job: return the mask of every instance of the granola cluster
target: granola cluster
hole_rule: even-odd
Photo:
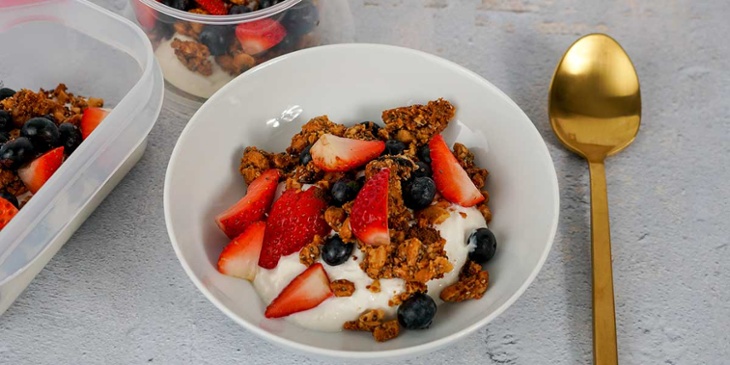
[[[249,146],[244,150],[239,170],[246,182],[250,183],[265,171],[272,168],[278,169],[288,188],[300,188],[304,184],[315,184],[327,192],[336,181],[343,178],[365,181],[385,168],[391,170],[388,185],[388,223],[390,244],[377,246],[365,245],[353,235],[350,223],[353,200],[339,206],[331,205],[324,211],[324,219],[343,242],[356,244],[363,256],[359,258],[359,267],[373,281],[365,288],[374,294],[381,291],[380,281],[384,279],[403,279],[406,290],[393,295],[388,304],[392,307],[399,305],[414,294],[427,292],[427,283],[459,268],[453,267],[444,248],[446,242],[436,227],[450,217],[454,209],[449,201],[437,195],[430,206],[417,210],[406,208],[403,197],[403,186],[419,168],[418,163],[425,163],[419,155],[419,149],[427,145],[430,140],[445,129],[455,113],[455,107],[445,99],[439,99],[423,105],[415,105],[387,110],[382,113],[384,127],[370,121],[348,126],[333,122],[326,115],[314,118],[302,126],[301,131],[292,137],[290,145],[284,153],[272,153]],[[325,134],[360,140],[396,140],[406,145],[402,152],[394,155],[385,154],[372,160],[357,171],[332,173],[320,170],[308,155],[309,148]],[[443,290],[441,297],[444,301],[455,302],[481,298],[487,289],[488,273],[478,264],[470,262],[461,269],[458,281]],[[378,342],[396,337],[400,330],[397,320],[386,321],[383,309],[374,308],[361,315],[358,319],[345,323],[344,330],[370,331]],[[488,172],[475,163],[474,154],[464,145],[457,143],[454,147],[454,155],[473,183],[486,199],[476,207],[488,222],[492,217],[487,204],[489,195],[484,188]],[[319,259],[324,239],[318,236],[300,251],[300,262],[308,267]],[[336,280],[329,285],[336,297],[352,296],[356,289],[352,281]]]

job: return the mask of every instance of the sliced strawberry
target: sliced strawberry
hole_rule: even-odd
[[[324,219],[323,214],[328,205],[324,199],[322,190],[316,187],[312,187],[304,192],[294,189],[286,190],[280,198],[274,202],[268,217],[262,250],[258,265],[269,270],[276,267],[280,258],[299,251],[307,244],[311,243],[315,235],[325,236],[331,229]]]
[[[10,221],[18,212],[18,209],[12,203],[5,199],[0,198],[0,229],[4,228]]]
[[[149,31],[153,29],[156,23],[157,15],[155,10],[138,0],[133,0],[132,2],[133,6],[136,16],[137,21],[144,30]]]
[[[223,0],[195,0],[196,3],[208,13],[212,15],[228,15],[228,10]]]
[[[103,108],[91,107],[84,111],[80,125],[81,133],[84,140],[95,130],[102,121],[111,111],[111,110]]]
[[[325,171],[334,172],[344,172],[360,166],[379,156],[385,150],[385,143],[382,141],[365,141],[339,137],[329,134],[325,134],[320,137],[315,144],[311,147],[310,152],[313,161],[316,166]]]
[[[438,191],[444,198],[453,203],[466,207],[470,207],[482,202],[485,198],[471,180],[449,148],[441,135],[435,135],[429,143],[432,170],[435,183]]]
[[[18,175],[24,183],[31,193],[35,194],[62,164],[64,156],[64,147],[58,147],[42,155],[27,165],[18,169]]]
[[[386,245],[390,243],[390,239],[388,227],[388,189],[390,169],[384,169],[367,180],[355,199],[351,210],[350,221],[350,226],[353,234],[362,242],[367,245]]]
[[[250,55],[254,55],[270,49],[282,41],[285,37],[287,33],[286,29],[278,22],[269,18],[263,19],[239,24],[236,28],[235,34],[241,45],[244,52]]]
[[[329,279],[321,263],[316,263],[308,268],[291,281],[273,301],[269,305],[265,312],[265,317],[270,318],[277,318],[284,317],[299,312],[311,309],[317,306],[333,295],[329,283]]]
[[[224,249],[220,255],[218,263],[218,270],[223,274],[252,281],[255,277],[258,267],[258,262],[264,237],[264,234],[266,225],[264,221],[259,221],[248,225],[245,231],[231,241]]]
[[[248,226],[253,223],[262,219],[271,206],[277,187],[280,176],[279,170],[271,169],[264,172],[250,184],[244,197],[231,207],[219,215],[215,218],[216,222],[219,227],[228,237],[232,239],[245,231]]]

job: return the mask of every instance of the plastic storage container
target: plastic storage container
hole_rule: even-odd
[[[84,141],[35,196],[0,233],[0,315],[4,312],[73,233],[139,159],[146,148],[147,137],[159,114],[162,102],[164,82],[146,34],[130,21],[97,6],[81,0],[48,0],[42,1],[10,0],[0,2],[0,71],[0,80],[7,87],[18,89],[54,88],[58,83],[65,83],[71,92],[79,95],[101,97],[112,111],[88,139]]]
[[[179,2],[148,0],[129,0],[137,20],[152,42],[166,81],[183,95],[193,100],[210,97],[217,90],[238,75],[256,65],[278,56],[304,48],[326,44],[352,42],[354,37],[354,26],[348,0],[286,0],[262,9],[241,14],[213,15],[196,13],[201,8],[195,1]],[[182,10],[163,5],[171,3],[186,7]],[[239,3],[256,4],[256,0]],[[225,3],[236,3],[240,1],[225,0]],[[186,62],[179,60],[178,51]],[[282,85],[291,81],[281,79]]]

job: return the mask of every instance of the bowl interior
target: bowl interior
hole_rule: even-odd
[[[450,62],[419,52],[395,47],[372,45],[336,45],[305,50],[282,57],[248,72],[227,85],[206,102],[190,121],[177,144],[168,168],[165,186],[165,209],[168,231],[179,258],[190,277],[210,300],[238,323],[268,339],[295,349],[326,356],[377,357],[408,355],[436,349],[482,326],[507,308],[527,287],[539,270],[550,248],[557,224],[558,195],[556,174],[544,142],[526,115],[506,95],[477,75]],[[478,163],[490,171],[487,185],[491,198],[490,204],[494,217],[490,225],[498,239],[498,253],[487,266],[490,273],[490,287],[482,300],[440,306],[432,327],[424,331],[404,331],[397,339],[377,344],[369,334],[352,332],[326,333],[303,329],[282,320],[268,320],[263,317],[264,305],[249,282],[224,276],[215,271],[215,262],[227,240],[215,225],[213,217],[244,195],[245,185],[237,170],[243,147],[255,146],[274,152],[283,151],[300,126],[314,116],[327,114],[333,121],[349,125],[366,120],[381,121],[381,112],[386,109],[440,98],[449,99],[457,108],[456,119],[445,132],[446,140],[463,142],[475,152]]]

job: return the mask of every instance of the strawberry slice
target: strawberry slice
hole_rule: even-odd
[[[235,32],[236,36],[240,43],[244,52],[250,55],[255,55],[273,47],[282,41],[287,34],[286,28],[278,22],[269,18],[242,23],[237,26]]]
[[[432,170],[435,184],[438,191],[444,198],[453,203],[466,207],[470,207],[482,202],[485,198],[471,180],[449,148],[441,135],[435,135],[429,143]]]
[[[31,193],[35,194],[62,164],[64,156],[64,147],[58,147],[42,155],[27,165],[19,169],[18,170],[18,175],[24,183]]]
[[[212,15],[228,15],[228,10],[225,4],[222,0],[195,0],[196,3],[208,13]]]
[[[151,31],[154,27],[156,23],[157,15],[155,10],[139,1],[140,0],[133,0],[132,3],[134,11],[136,15],[136,19],[142,28],[147,31]]]
[[[261,255],[259,259],[259,266],[268,269],[276,268],[279,258],[299,251],[313,240],[315,235],[325,236],[331,229],[324,219],[323,214],[328,205],[323,198],[324,192],[315,186],[305,191],[294,189],[286,190],[280,198],[274,202],[267,221],[265,235]]]
[[[111,111],[111,110],[103,108],[91,107],[84,111],[80,125],[81,133],[84,141],[98,126],[102,121]]]
[[[262,219],[270,207],[275,194],[280,176],[279,170],[271,169],[264,172],[250,184],[244,197],[231,207],[219,215],[215,218],[216,222],[219,227],[228,237],[232,239],[244,232],[249,225]]]
[[[269,305],[265,312],[265,317],[270,318],[277,318],[284,317],[299,312],[311,309],[317,306],[333,295],[329,283],[329,279],[321,263],[316,263],[308,268],[291,281],[273,301]]]
[[[384,169],[367,180],[355,199],[351,210],[350,221],[350,226],[353,234],[364,244],[373,246],[386,245],[390,243],[390,239],[388,227],[388,189],[390,169]]]
[[[379,156],[385,150],[385,143],[382,141],[365,141],[339,137],[329,134],[325,134],[320,137],[315,144],[311,147],[310,152],[313,161],[316,166],[325,171],[332,172],[344,172],[360,166]]]
[[[245,231],[231,241],[224,249],[220,255],[218,262],[218,270],[223,274],[252,281],[255,278],[258,267],[258,262],[261,250],[266,225],[264,221],[259,221],[248,225]]]
[[[10,202],[4,198],[0,198],[0,229],[4,228],[10,221],[18,212],[18,209]]]

